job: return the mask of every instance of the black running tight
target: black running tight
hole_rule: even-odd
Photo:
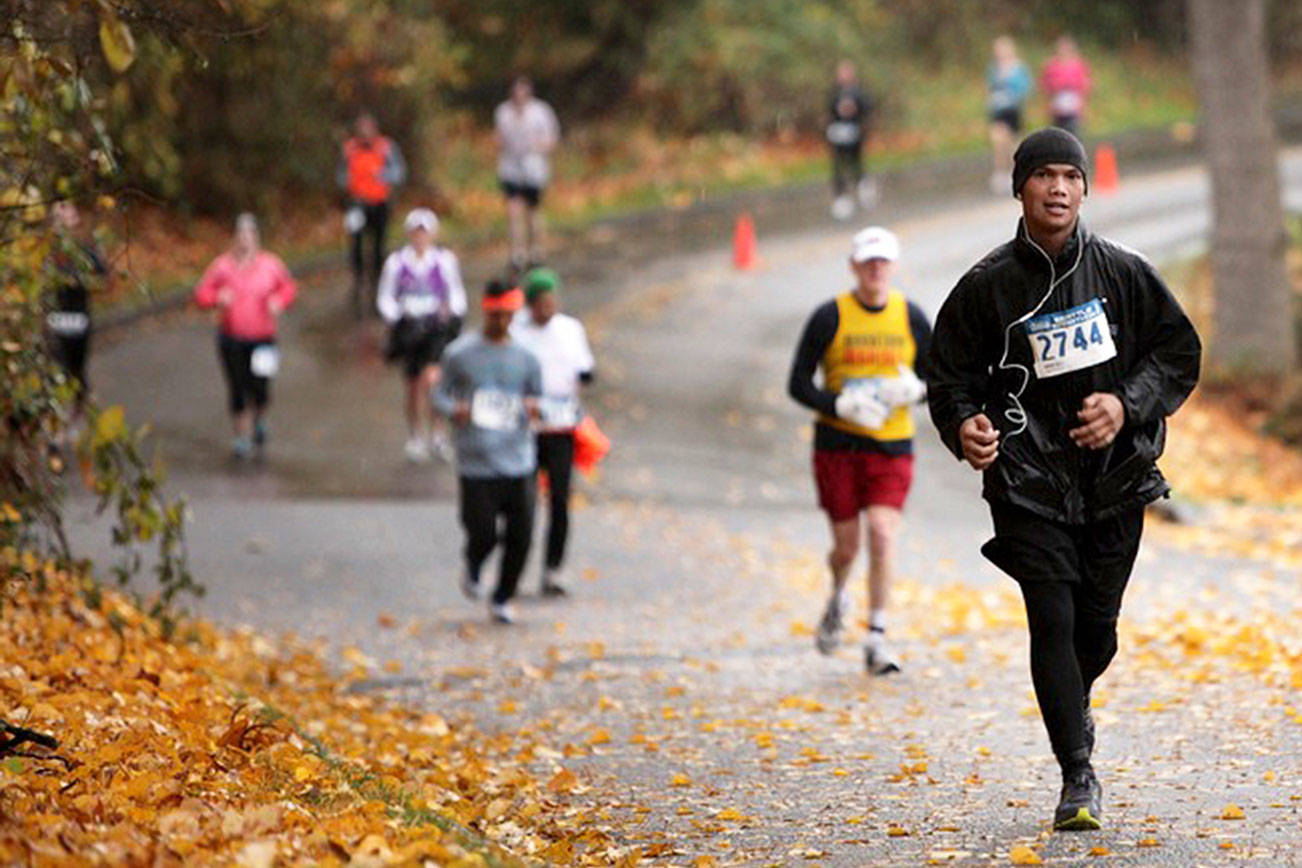
[[[989,559],[1019,582],[1026,607],[1030,637],[1030,668],[1038,702],[1054,753],[1066,771],[1079,766],[1088,756],[1085,728],[1084,702],[1097,678],[1104,672],[1117,652],[1116,622],[1142,535],[1143,509],[1138,507],[1083,526],[1052,521],[1010,504],[991,503],[995,535],[981,550]]]
[[[1026,607],[1030,634],[1030,667],[1038,703],[1055,753],[1065,770],[1087,758],[1083,702],[1094,682],[1106,669],[1117,652],[1116,611],[1098,611],[1081,599],[1082,584],[1059,581],[1022,582],[1021,588]]]

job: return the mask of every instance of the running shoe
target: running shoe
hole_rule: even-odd
[[[870,634],[870,640],[865,646],[865,667],[870,674],[878,676],[901,672],[901,668],[896,657],[890,650],[883,634]]]
[[[564,585],[559,582],[558,578],[559,574],[559,570],[549,568],[542,571],[541,593],[543,597],[564,597],[568,593]]]
[[[452,464],[455,456],[454,450],[446,435],[441,432],[435,432],[430,435],[429,444],[429,452],[435,458],[441,462],[447,464]]]
[[[238,436],[232,439],[231,452],[234,457],[241,460],[249,458],[253,452],[253,444],[248,437]]]
[[[429,461],[430,457],[429,446],[426,440],[420,437],[411,437],[406,442],[404,446],[404,454],[407,460],[412,463],[425,463]]]
[[[1059,831],[1071,831],[1094,830],[1101,828],[1101,786],[1092,768],[1088,767],[1065,778],[1061,792],[1059,804],[1054,815],[1054,830]]]
[[[505,625],[510,625],[515,623],[515,616],[514,611],[509,602],[503,603],[490,602],[489,611],[491,620],[495,623]]]
[[[816,635],[816,648],[822,655],[831,655],[836,650],[844,625],[844,602],[841,596],[834,592],[830,597],[820,621]]]
[[[254,423],[253,444],[259,449],[265,446],[268,439],[268,426],[264,420],[258,419]]]
[[[471,600],[478,600],[482,598],[482,587],[478,576],[472,573],[469,567],[465,567],[461,579],[461,588],[464,595]]]
[[[846,194],[835,198],[831,207],[831,213],[834,219],[840,221],[844,221],[849,219],[853,216],[855,209],[854,199]]]

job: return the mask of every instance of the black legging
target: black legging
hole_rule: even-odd
[[[262,411],[269,402],[269,378],[255,375],[252,371],[252,355],[259,346],[270,345],[275,342],[269,340],[255,341],[243,340],[219,333],[218,346],[223,371],[228,387],[229,407],[232,414],[240,414],[250,405],[257,411]]]
[[[367,239],[371,241],[372,257],[370,262],[371,286],[377,284],[386,254],[385,246],[389,208],[387,203],[383,203],[359,205],[365,217],[365,225],[351,236],[351,265],[355,282],[359,282],[363,276],[365,265],[363,248]]]
[[[492,596],[493,603],[505,603],[514,595],[531,543],[534,513],[534,490],[532,476],[518,477],[460,478],[461,520],[467,535],[465,558],[472,576],[478,577],[483,563],[500,541],[503,549],[499,567],[499,580]],[[499,534],[499,518],[503,525]]]
[[[1027,612],[1030,635],[1030,667],[1038,703],[1055,755],[1064,769],[1088,759],[1084,714],[1084,703],[1096,679],[1105,671],[1118,649],[1116,627],[1121,595],[1116,596],[1115,605],[1092,599],[1082,584],[1059,581],[1020,583]]]
[[[562,565],[568,536],[569,522],[568,512],[574,455],[574,433],[568,432],[543,433],[537,434],[538,469],[547,473],[549,489],[549,520],[545,561],[545,566],[550,569],[557,569]]]
[[[996,536],[981,549],[986,556],[1019,582],[1025,603],[1030,637],[1030,666],[1037,699],[1053,750],[1065,772],[1088,762],[1084,704],[1096,679],[1104,672],[1117,652],[1117,620],[1142,533],[1143,509],[1139,506],[1107,519],[1080,526],[1067,525],[1040,517],[1024,509],[1001,503],[991,503]]]
[[[834,194],[839,197],[855,189],[863,176],[863,149],[861,144],[852,146],[833,146],[833,184]]]

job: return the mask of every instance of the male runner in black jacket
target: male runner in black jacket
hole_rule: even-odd
[[[1198,380],[1201,346],[1193,327],[1152,266],[1141,255],[1090,233],[1077,218],[1087,187],[1085,150],[1071,133],[1050,127],[1026,137],[1014,157],[1013,192],[1022,202],[1023,216],[1014,239],[991,252],[960,280],[938,314],[927,363],[930,412],[948,449],[983,474],[984,497],[990,504],[995,534],[981,552],[1020,583],[1030,628],[1032,676],[1041,712],[1065,780],[1054,823],[1057,829],[1099,828],[1101,789],[1089,762],[1095,734],[1089,710],[1089,690],[1117,652],[1116,621],[1141,537],[1144,506],[1169,492],[1155,461],[1164,446],[1165,418],[1179,408]]]

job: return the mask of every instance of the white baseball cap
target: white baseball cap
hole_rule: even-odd
[[[406,215],[404,222],[404,229],[409,232],[418,228],[426,230],[431,234],[437,233],[439,221],[435,213],[427,208],[415,208]]]
[[[892,261],[899,259],[900,249],[898,239],[894,233],[880,226],[872,226],[859,231],[852,239],[851,259],[856,263],[862,263],[874,258]]]

